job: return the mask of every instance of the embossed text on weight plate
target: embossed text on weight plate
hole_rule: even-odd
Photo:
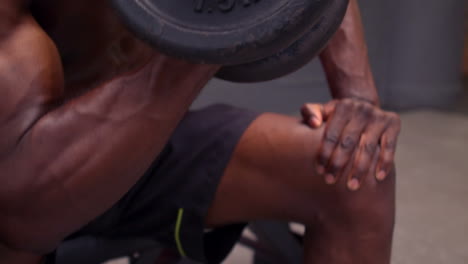
[[[210,13],[214,11],[214,10],[218,10],[222,12],[229,12],[233,10],[236,5],[239,5],[245,8],[260,1],[261,0],[216,0],[215,6],[207,6],[206,4],[207,0],[193,0],[194,2],[194,11],[200,13]]]

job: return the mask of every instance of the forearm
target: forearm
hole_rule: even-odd
[[[44,253],[53,248],[62,239],[101,214],[119,200],[144,173],[162,149],[170,135],[201,88],[216,70],[209,66],[194,66],[184,63],[174,63],[167,59],[161,59],[150,63],[137,73],[124,77],[120,77],[101,87],[72,101],[40,118],[22,138],[15,152],[2,162],[2,173],[15,175],[15,180],[0,187],[0,194],[12,189],[16,192],[10,199],[14,201],[9,208],[2,204],[2,211],[9,213],[7,219],[3,221],[8,241],[18,247],[37,252]],[[173,78],[175,70],[182,72],[184,76],[177,75],[177,79]]]
[[[367,48],[365,41],[364,32],[357,0],[350,0],[350,4],[343,22],[339,29],[321,54],[320,58],[328,80],[333,98],[359,98],[377,104],[379,103],[378,96],[369,62]]]

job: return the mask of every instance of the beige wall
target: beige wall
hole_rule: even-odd
[[[468,77],[468,9],[465,16],[466,17],[465,30],[465,43],[464,56],[463,60],[464,62],[464,66],[463,71],[465,76]]]

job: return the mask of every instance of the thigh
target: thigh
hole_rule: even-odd
[[[306,198],[314,187],[319,188],[323,185],[321,180],[314,173],[314,160],[320,146],[323,131],[320,129],[314,130],[304,124],[297,118],[275,114],[267,113],[262,115],[254,121],[243,135],[225,172],[213,203],[206,220],[208,226],[216,226],[225,224],[230,222],[259,220],[264,219],[273,219],[293,221],[303,220],[304,215],[310,212],[311,204],[303,204],[311,200]],[[292,204],[296,208],[291,208]],[[304,211],[300,212],[303,207]]]
[[[274,114],[263,114],[252,123],[242,137],[223,176],[214,201],[207,215],[206,222],[207,226],[218,226],[233,222],[272,219],[294,221],[309,224],[319,217],[326,215],[334,221],[348,217],[341,217],[349,213],[365,215],[364,209],[369,207],[370,202],[390,218],[393,206],[394,178],[390,176],[387,181],[378,184],[374,176],[368,174],[360,191],[352,192],[347,189],[345,179],[334,185],[326,185],[323,175],[317,175],[315,167],[318,153],[323,137],[323,129],[312,129],[296,118]]]

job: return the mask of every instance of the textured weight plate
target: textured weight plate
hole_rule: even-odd
[[[331,0],[113,0],[114,6],[128,27],[137,35],[150,43],[159,50],[168,55],[196,62],[226,65],[240,64],[257,60],[271,55],[289,46],[308,30],[310,24],[314,25]]]
[[[320,19],[308,32],[292,45],[280,52],[272,56],[249,63],[245,64],[224,67],[218,72],[216,76],[221,79],[236,82],[258,82],[272,80],[289,74],[301,68],[317,55],[323,49],[342,23],[349,1],[347,0],[330,0],[331,4],[324,12]]]

